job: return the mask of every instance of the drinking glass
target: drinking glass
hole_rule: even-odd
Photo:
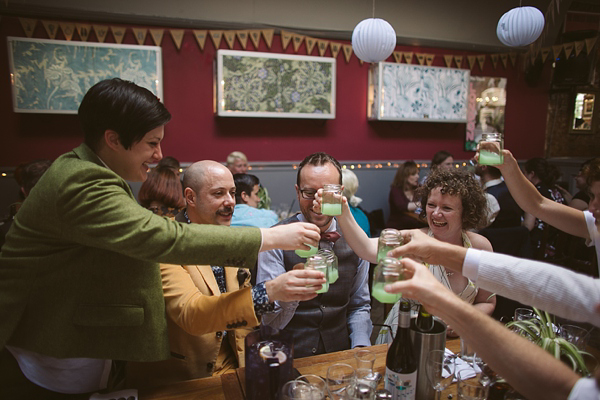
[[[374,372],[373,369],[376,358],[376,354],[367,349],[362,349],[356,352],[354,356],[356,363],[356,373],[358,381],[369,385],[376,389],[380,374]]]
[[[452,354],[448,354],[443,350],[433,350],[428,353],[426,364],[426,371],[428,379],[433,388],[436,392],[436,400],[440,400],[442,391],[450,385],[454,377],[455,371],[455,362],[456,356]]]
[[[401,294],[388,293],[384,289],[385,285],[395,282],[402,279],[402,266],[399,260],[392,258],[388,258],[386,257],[376,266],[373,274],[372,289],[371,295],[381,303],[396,303],[401,298]]]
[[[311,244],[304,244],[310,248],[308,250],[300,249],[296,249],[295,252],[299,257],[306,258],[311,256],[317,253],[319,249],[315,246],[309,245]]]
[[[529,320],[534,318],[534,314],[532,310],[528,308],[516,308],[514,314],[514,320],[516,321]]]
[[[482,357],[478,357],[477,354],[471,346],[461,337],[460,340],[460,358],[475,369],[477,373],[477,366],[481,372],[483,365]]]
[[[323,215],[336,216],[342,214],[342,185],[338,184],[325,184],[323,187],[322,203],[321,208],[321,212]]]
[[[326,281],[321,288],[316,291],[316,293],[324,293],[328,291],[329,288],[328,271],[329,273],[327,259],[319,254],[316,254],[309,257],[306,262],[304,268],[307,269],[311,269],[316,270],[321,272],[325,275]]]
[[[353,367],[347,364],[337,363],[330,366],[327,371],[327,389],[330,399],[334,400],[347,398],[349,395],[349,388],[356,383],[356,373]]]
[[[326,391],[326,384],[324,380],[320,377],[316,375],[310,374],[302,375],[297,378],[296,381],[300,381],[308,383],[311,386],[310,391],[310,397],[306,397],[307,399],[314,400],[321,400],[325,399]]]
[[[581,327],[567,324],[563,324],[560,328],[560,336],[576,346],[580,351],[585,351],[589,337],[589,332],[585,329]]]
[[[472,377],[472,371],[468,370],[461,370],[455,373],[457,380],[457,392],[459,400],[485,400],[488,394],[489,386],[486,382],[490,381],[483,380],[478,376]]]
[[[328,267],[328,282],[331,284],[335,283],[339,277],[338,263],[338,259],[333,250],[329,249],[319,249],[317,254],[321,255],[327,259]]]
[[[391,228],[387,228],[382,231],[378,240],[377,261],[379,263],[385,258],[387,257],[387,253],[393,249],[403,244],[403,240],[401,234],[395,229]]]
[[[284,400],[312,400],[312,386],[307,382],[299,380],[293,380],[286,383],[282,386],[280,399]]]
[[[503,135],[500,133],[483,133],[481,142],[479,144],[479,158],[478,163],[481,165],[498,165],[503,163],[503,156],[502,152],[503,148]]]

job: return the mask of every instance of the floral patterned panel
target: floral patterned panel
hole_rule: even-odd
[[[218,56],[219,64],[219,116],[249,116],[307,118],[335,118],[335,59],[300,56],[276,55],[264,53],[241,52],[220,50]]]
[[[469,78],[470,74],[468,70],[424,66],[404,64],[381,63],[370,72],[379,74],[379,68],[381,68],[381,81],[378,89],[374,92],[379,96],[378,103],[378,113],[374,115],[376,119],[423,120],[454,122],[466,122],[467,112],[467,101]]]

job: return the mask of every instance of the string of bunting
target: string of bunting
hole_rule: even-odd
[[[597,42],[598,37],[548,47],[539,48],[533,43],[527,53],[510,52],[506,53],[471,55],[440,54],[394,51],[393,58],[396,63],[412,64],[413,60],[420,65],[432,66],[436,58],[441,56],[447,68],[468,68],[472,70],[477,66],[482,72],[489,59],[494,70],[500,65],[506,70],[510,64],[516,68],[518,54],[525,58],[526,62],[534,63],[538,56],[545,63],[551,53],[555,59],[564,53],[567,58],[574,52],[577,57],[584,49],[589,55]],[[91,24],[67,23],[45,20],[40,21],[50,39],[55,39],[60,29],[67,40],[72,40],[76,32],[81,41],[87,41],[93,31],[99,42],[105,42],[110,31],[116,43],[121,44],[128,29],[132,32],[138,45],[145,45],[148,35],[156,46],[161,46],[164,39],[164,32],[168,31],[177,49],[180,51],[186,30],[182,29],[151,29],[135,27],[110,26]],[[236,40],[245,51],[250,41],[257,50],[262,39],[270,51],[275,33],[275,29],[256,29],[252,30],[190,30],[202,52],[209,37],[215,48],[219,49],[224,39],[228,48],[233,50]],[[333,58],[337,58],[338,54],[342,51],[346,63],[350,62],[353,54],[352,45],[306,36],[281,29],[281,42],[284,51],[291,45],[296,54],[304,42],[306,55],[312,55],[315,49],[319,56],[324,56],[328,48]],[[19,18],[22,27],[27,37],[32,37],[35,29],[39,21],[35,19]],[[552,0],[548,11],[554,19],[554,9],[558,9],[560,0]],[[467,65],[462,64],[466,57]]]

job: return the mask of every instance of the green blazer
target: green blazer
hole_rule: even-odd
[[[230,265],[252,267],[255,263],[262,239],[258,228],[239,228],[181,223],[156,215],[138,205],[127,182],[106,167],[89,147],[82,145],[58,158],[33,189],[16,216],[0,255],[0,349],[8,344],[58,358],[82,357],[139,361],[151,361],[169,358],[169,349],[161,277],[158,263]]]

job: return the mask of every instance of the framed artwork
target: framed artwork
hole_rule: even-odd
[[[76,114],[80,103],[87,90],[99,81],[116,77],[133,82],[148,89],[162,100],[162,56],[161,47],[80,42],[7,37],[12,88],[13,108],[15,112],[32,113],[53,113]]]
[[[215,111],[218,116],[227,117],[305,118],[314,119],[335,119],[335,96],[336,60],[332,58],[240,51],[218,50],[216,64]]]
[[[571,117],[569,133],[574,134],[591,134],[595,132],[596,119],[594,109],[595,102],[598,91],[578,91],[574,92],[571,98],[572,110],[570,113]]]
[[[469,91],[467,115],[465,151],[475,151],[483,133],[491,133],[495,132],[504,133],[506,94],[506,90],[507,78],[492,77],[470,76]]]
[[[467,95],[470,71],[465,69],[455,69],[417,65],[379,62],[371,65],[369,72],[368,106],[367,113],[369,119],[378,120],[424,121],[435,122],[466,122],[467,116]]]

